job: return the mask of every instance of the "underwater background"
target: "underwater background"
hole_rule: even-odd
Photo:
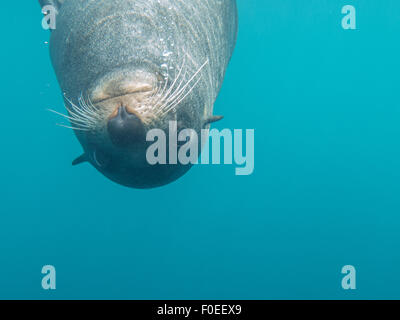
[[[400,299],[400,89],[400,18],[400,2],[396,0],[278,0],[239,0],[239,33],[237,46],[214,112],[226,117],[213,128],[255,129],[255,170],[252,176],[235,176],[235,166],[196,166],[185,176],[173,184],[154,190],[135,190],[122,187],[108,180],[87,164],[72,168],[71,163],[83,151],[72,131],[55,125],[59,120],[47,108],[63,111],[62,97],[49,58],[48,48],[49,32],[41,28],[42,15],[38,1],[30,0],[23,3],[3,2],[1,25],[3,46],[0,52],[2,100],[1,116],[0,295],[2,299]],[[342,290],[341,267],[351,264],[357,269],[357,290]],[[57,289],[46,291],[41,288],[42,266],[54,264],[57,274]],[[357,11],[357,30],[344,30],[341,25],[343,5],[353,5]]]

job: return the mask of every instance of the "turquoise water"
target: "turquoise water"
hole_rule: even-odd
[[[48,55],[48,32],[42,29],[40,8],[36,1],[25,1],[22,7],[12,2],[3,4],[1,24],[3,49],[0,53],[2,74],[2,122],[0,127],[2,156],[0,227],[0,298],[75,299],[350,299],[358,298],[377,299],[399,298],[400,272],[400,166],[400,117],[399,62],[400,2],[395,0],[287,0],[273,1],[239,0],[240,27],[237,47],[215,110],[226,117],[215,128],[255,129],[255,170],[252,176],[234,176],[234,166],[197,166],[177,182],[159,189],[143,191],[124,188],[109,181],[87,164],[72,168],[71,161],[81,153],[81,148],[71,131],[54,126],[57,120],[46,108],[62,109],[62,99]],[[357,289],[344,291],[341,286],[341,267],[349,264],[355,266],[357,273]],[[43,291],[41,267],[48,264],[54,265],[57,272],[57,290]],[[357,30],[343,30],[341,8],[349,3],[357,9]]]

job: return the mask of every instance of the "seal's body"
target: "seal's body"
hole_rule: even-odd
[[[237,17],[236,0],[41,0],[41,5],[55,5],[58,9],[56,28],[51,35],[51,58],[65,101],[71,125],[83,147],[85,154],[74,162],[88,161],[107,177],[126,186],[138,188],[149,188],[164,185],[177,179],[189,169],[190,165],[150,165],[146,160],[146,132],[157,127],[167,133],[171,121],[176,121],[178,131],[185,128],[192,128],[200,135],[200,131],[218,118],[213,117],[213,106],[223,81],[224,75],[235,45],[237,30]]]

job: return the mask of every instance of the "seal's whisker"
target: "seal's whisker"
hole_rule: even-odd
[[[198,84],[202,78],[199,78],[196,82],[184,96],[180,99],[168,107],[164,114],[167,114],[169,112],[182,102],[193,90]]]
[[[156,98],[159,94],[161,90],[161,85],[160,87],[161,80],[158,81],[156,86],[157,86],[155,91],[154,92],[148,99],[150,101],[151,101]]]
[[[95,123],[94,119],[86,113],[83,111],[76,105],[71,101],[67,99],[68,102],[70,103],[72,110],[65,106],[67,110],[71,113],[76,115],[77,117],[82,118],[93,124]]]
[[[180,103],[183,99],[187,97],[187,95],[191,92],[201,79],[201,77],[198,79],[194,86],[193,85],[189,91],[190,92],[184,93],[187,88],[196,77],[201,71],[208,63],[208,59],[188,81],[170,100],[165,107],[168,111],[171,110],[171,105],[175,105],[175,106]],[[181,97],[184,96],[184,98]],[[178,103],[175,102],[179,101],[178,102]]]
[[[165,94],[160,100],[160,104],[161,103],[167,99],[170,95],[170,94],[174,89],[175,86],[177,82],[181,76],[183,70],[185,66],[185,59],[184,59],[181,67],[175,79],[169,89]]]
[[[87,114],[81,110],[78,106],[65,96],[66,99],[69,103],[73,111],[81,116],[86,117],[87,117]],[[81,107],[81,102],[80,98],[78,98],[78,102]],[[69,111],[71,110],[66,107],[68,110]]]
[[[166,90],[168,86],[169,81],[169,77],[167,77],[169,76],[165,77],[165,83],[161,92],[160,91],[160,96],[163,96],[165,91],[166,91]]]
[[[86,123],[90,123],[90,119],[85,118],[87,117],[82,116],[74,111],[70,109],[66,106],[65,107],[68,111],[69,115],[70,113],[74,119],[78,119],[83,122]]]
[[[182,65],[180,68],[177,76],[175,76],[175,79],[169,89],[168,92],[165,91],[167,87],[169,82],[169,80],[168,76],[164,86],[163,90],[160,95],[161,99],[159,100],[159,104],[160,103],[168,96],[169,92],[173,89],[175,84],[179,77],[185,65],[185,59],[183,59]],[[176,75],[176,72],[175,73]]]
[[[87,110],[93,117],[97,117],[98,115],[97,109],[95,107],[91,102],[89,96],[87,96],[87,100],[85,100],[82,96],[82,100],[84,104],[84,105]]]
[[[177,88],[171,93],[169,95],[166,100],[161,106],[156,114],[157,115],[161,113],[163,113],[163,109],[168,105],[171,99],[171,97],[175,95],[175,93],[179,91],[185,81],[186,76],[187,72],[187,70],[186,70],[182,77],[182,79],[179,84]]]
[[[92,114],[95,114],[93,109],[92,108],[89,104],[88,101],[89,101],[89,97],[87,93],[86,98],[85,100],[85,96],[84,98],[82,91],[80,97],[81,102],[87,111]]]
[[[78,102],[82,110],[83,109],[86,113],[90,114],[91,112],[91,111],[87,105],[82,95],[78,98]]]
[[[167,100],[162,106],[160,109],[161,109],[161,112],[171,103],[177,98],[179,98],[179,93],[181,90],[182,84],[185,82],[186,72],[185,75],[177,89],[174,92]]]
[[[208,59],[198,70],[198,71],[194,73],[194,74],[188,81],[183,88],[179,90],[180,91],[176,93],[174,97],[171,97],[171,101],[178,99],[185,90],[196,77],[201,71],[208,63]]]
[[[174,102],[174,103],[167,107],[167,112],[174,108],[178,105],[183,101],[185,100],[188,95],[192,92],[201,80],[201,78],[199,78],[195,83],[188,91],[186,94],[177,101]]]
[[[167,104],[168,106],[169,101],[169,97],[165,98],[167,99],[162,99],[166,101],[160,101],[160,103],[156,106],[159,107],[156,113],[156,115],[163,113],[163,109],[164,109]],[[183,77],[176,90],[175,90],[171,93],[173,94],[178,90],[179,90],[183,83],[184,83],[184,80],[186,73],[185,71],[185,75]]]
[[[86,114],[81,111],[72,101],[65,96],[66,99],[69,103],[72,109],[69,108],[65,105],[66,108],[69,112],[70,113],[77,115],[77,116],[86,118]]]
[[[56,111],[51,109],[46,109],[49,111],[56,114],[68,119],[73,119],[72,117]]]
[[[154,91],[148,98],[149,101],[150,99],[150,101],[154,99],[156,95],[157,97],[159,90],[159,82],[161,81],[157,81],[156,87]]]
[[[87,103],[91,109],[92,109],[95,114],[99,113],[96,111],[98,111],[96,107],[94,105],[89,96],[88,94],[87,97]]]
[[[160,96],[162,96],[164,91],[165,91],[167,86],[169,82],[169,77],[167,76],[163,76],[163,81],[161,80],[159,81],[157,85],[157,89],[155,93],[152,97],[152,98]],[[162,82],[164,81],[164,83]]]
[[[182,86],[185,82],[186,76],[188,72],[188,70],[185,70],[185,72],[182,76],[182,78],[179,84],[175,90],[171,93],[170,94],[167,98],[167,102],[171,100],[176,93],[182,88]]]
[[[94,121],[86,115],[81,113],[79,109],[75,108],[72,110],[65,106],[66,108],[69,112],[71,114],[78,119],[79,119],[85,123],[87,123],[93,125],[94,123]]]
[[[85,97],[82,91],[78,98],[78,104],[76,104],[64,94],[64,98],[69,103],[64,105],[69,115],[64,115],[58,112],[54,112],[70,120],[72,126],[65,126],[75,130],[79,130],[88,131],[97,127],[98,122],[102,120],[102,114],[93,104],[90,99],[89,95],[86,96],[87,100],[86,101]]]
[[[49,111],[56,114],[61,116],[67,119],[72,120],[70,121],[76,123],[80,122],[82,124],[86,124],[86,121],[82,120],[83,119],[76,118],[73,116],[69,116],[56,111],[51,109],[46,109]]]
[[[181,78],[182,72],[185,67],[185,58],[182,64],[182,65],[179,69],[178,73],[177,73],[173,82],[167,92],[161,94],[158,99],[154,106],[156,109],[155,115],[159,115],[162,111],[163,107],[167,102],[172,91],[175,92],[175,86],[180,78]],[[184,75],[182,79],[182,80],[178,87],[179,88],[184,80]]]
[[[99,111],[99,109],[95,107],[91,100],[89,96],[87,96],[88,101],[87,102],[90,107],[93,111],[93,113],[95,117],[97,120],[101,120],[102,119],[102,115],[106,114],[106,113]]]
[[[153,93],[149,98],[149,99],[153,99],[156,95],[157,96],[160,91],[160,84],[161,80],[157,80],[156,87]]]
[[[57,124],[59,123],[55,124],[60,127],[61,127],[74,130],[84,131],[88,131],[88,129],[74,127],[61,124]]]
[[[95,110],[91,108],[85,100],[82,93],[79,99],[78,100],[81,107],[87,114],[93,118],[94,118],[98,115],[93,111]]]
[[[74,113],[72,112],[67,108],[67,111],[68,109],[70,115],[66,115],[64,114],[51,109],[48,109],[48,111],[49,111],[56,114],[61,116],[67,119],[71,120],[71,122],[79,122],[83,124],[86,124],[87,122],[86,120],[82,119]]]
[[[86,114],[79,116],[81,119],[87,122],[91,122],[92,120],[90,116]]]

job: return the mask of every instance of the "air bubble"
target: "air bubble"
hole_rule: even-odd
[[[163,56],[166,57],[168,57],[172,55],[173,53],[173,52],[166,50],[163,52]]]

